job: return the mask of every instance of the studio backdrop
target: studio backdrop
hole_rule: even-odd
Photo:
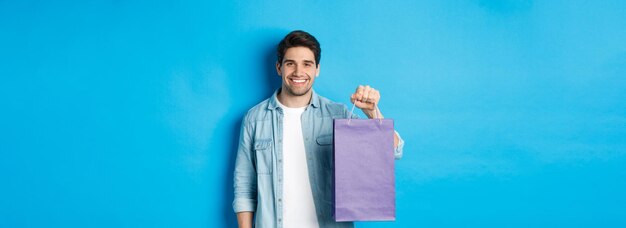
[[[357,227],[626,227],[626,81],[626,2],[617,0],[597,1],[468,0],[418,1],[64,1],[0,0],[0,227],[236,227],[236,218],[232,210],[234,161],[241,119],[249,108],[270,96],[281,83],[274,69],[276,44],[285,34],[298,28],[316,35],[322,46],[321,73],[313,89],[323,96],[350,106],[349,97],[359,85],[369,85],[381,91],[380,109],[406,141],[403,158],[395,162],[396,222],[358,222]]]

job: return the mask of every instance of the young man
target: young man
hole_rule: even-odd
[[[315,93],[312,87],[320,71],[320,46],[315,37],[303,31],[292,31],[278,44],[276,69],[282,80],[282,85],[273,96],[250,109],[243,119],[234,173],[234,198],[233,206],[240,227],[252,227],[253,217],[257,216],[255,220],[256,227],[296,227],[300,228],[313,227],[354,227],[352,222],[335,222],[332,218],[332,145],[333,118],[348,118],[351,113],[345,105],[333,102]],[[368,86],[358,86],[355,93],[351,95],[351,101],[370,118],[382,117],[382,113],[375,107],[381,97],[378,91]],[[402,155],[403,142],[396,132],[394,136],[395,155],[398,160]]]

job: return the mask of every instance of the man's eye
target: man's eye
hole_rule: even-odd
[[[294,64],[290,62],[289,62],[285,64],[288,66],[292,66]]]

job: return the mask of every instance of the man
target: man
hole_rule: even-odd
[[[333,118],[346,118],[352,115],[345,105],[333,102],[315,93],[312,87],[320,71],[321,48],[315,37],[303,31],[292,31],[278,44],[276,69],[282,80],[282,85],[273,96],[250,109],[243,119],[234,173],[234,198],[233,206],[240,227],[252,227],[253,216],[257,227],[354,227],[352,222],[335,222],[332,218],[332,145]],[[358,86],[355,93],[351,95],[351,101],[370,118],[383,117],[376,105],[380,99],[380,92],[368,86]],[[396,160],[401,157],[403,142],[396,132],[394,142]]]

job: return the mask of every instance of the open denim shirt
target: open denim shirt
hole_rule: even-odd
[[[283,174],[282,160],[283,156],[282,145],[283,113],[282,108],[278,105],[277,96],[279,89],[269,98],[250,109],[244,118],[242,124],[234,174],[234,195],[233,208],[236,213],[247,211],[255,212],[256,222],[256,227],[282,227],[283,206],[282,202],[283,188],[282,178]],[[332,145],[333,119],[340,118],[349,118],[350,112],[344,104],[333,102],[313,92],[311,101],[301,116],[302,127],[310,182],[318,220],[320,227],[353,227],[353,222],[335,222],[332,217]],[[400,138],[399,144],[394,153],[396,159],[401,158],[404,141]],[[352,118],[358,118],[354,114]]]

